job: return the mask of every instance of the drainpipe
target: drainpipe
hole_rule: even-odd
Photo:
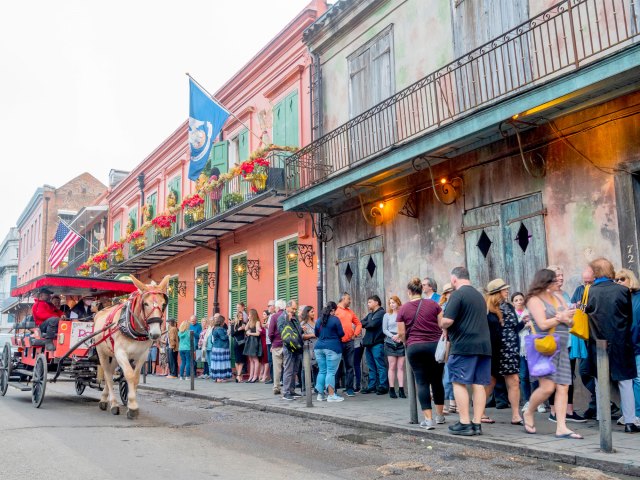
[[[142,207],[144,206],[145,200],[145,195],[144,191],[145,183],[145,176],[144,172],[141,172],[138,176],[137,178],[141,195],[141,200],[139,212],[139,217],[138,221],[140,226],[144,221],[144,217],[142,211]]]
[[[324,248],[324,244],[316,235],[316,239],[317,245],[316,250],[318,253],[318,263],[317,286],[317,307],[316,311],[321,311],[324,305],[324,286],[323,277],[325,269]],[[321,214],[317,214],[317,225],[320,225],[321,218]]]
[[[219,288],[220,266],[220,248],[219,241],[220,240],[216,239],[216,255],[215,253],[216,260],[215,281],[214,288],[213,309],[214,313],[220,313],[219,308]]]

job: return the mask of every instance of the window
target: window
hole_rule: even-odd
[[[230,307],[229,305],[230,318],[234,318],[237,311],[237,303],[242,302],[247,303],[247,258],[246,254],[242,254],[232,257],[231,256],[230,287]]]
[[[7,323],[9,324],[13,324],[15,321],[15,314],[11,313],[9,313],[7,317]]]
[[[236,163],[241,163],[249,159],[249,133],[248,129],[243,129],[240,133],[228,142],[228,164],[232,165]]]
[[[168,191],[173,192],[176,197],[176,204],[180,204],[182,199],[181,196],[182,191],[181,190],[181,181],[182,183],[181,175],[177,175],[171,179],[168,183]]]
[[[119,220],[114,223],[113,232],[113,241],[115,242],[120,240],[122,236],[121,225],[121,221]]]
[[[297,237],[276,243],[276,298],[286,300],[298,300],[298,260]],[[296,253],[295,259],[289,259],[288,252],[293,249]]]
[[[146,203],[149,207],[149,214],[152,219],[156,216],[157,212],[157,192],[154,192],[149,195],[148,195]]]
[[[299,110],[298,91],[296,90],[288,95],[280,102],[275,105],[273,109],[273,144],[281,146],[290,146],[297,147],[299,144]]]
[[[129,212],[128,217],[129,220],[131,220],[133,226],[133,230],[137,230],[138,220],[138,209],[137,207],[133,207]]]
[[[393,33],[392,26],[390,26],[348,58],[350,115],[351,119],[393,95],[394,91],[393,60]]]
[[[12,289],[16,287],[17,285],[17,275],[11,275],[10,280],[10,289]]]
[[[178,319],[178,295],[179,297],[178,286],[179,280],[177,276],[171,278],[169,282],[168,289],[167,319]]]
[[[195,280],[196,290],[194,300],[194,312],[198,320],[199,321],[208,315],[208,266],[205,266],[195,269]]]
[[[210,161],[212,169],[215,167],[222,173],[227,173],[228,169],[229,159],[229,141],[223,141],[217,143],[213,145]]]

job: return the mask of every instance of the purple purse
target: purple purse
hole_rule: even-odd
[[[545,337],[545,335],[535,334],[531,334],[525,337],[525,347],[530,377],[543,377],[556,373],[556,367],[553,360],[558,353],[558,350],[552,355],[545,355],[539,352],[535,347],[535,341],[536,339]],[[552,334],[555,338],[557,345],[560,345],[560,341],[559,334]]]

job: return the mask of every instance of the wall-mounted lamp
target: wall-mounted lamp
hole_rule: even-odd
[[[215,272],[199,272],[196,279],[196,284],[198,285],[202,285],[206,283],[208,284],[209,288],[214,288],[215,284]],[[186,284],[185,287],[186,289]]]
[[[313,258],[315,254],[313,249],[313,245],[309,244],[302,244],[298,243],[296,248],[291,248],[287,253],[287,257],[289,261],[294,261],[298,257],[300,262],[304,263],[304,265],[310,268],[313,268]]]
[[[243,275],[246,271],[246,265],[245,267],[244,263],[239,263],[234,267],[234,271],[235,271],[237,275]]]
[[[249,275],[252,279],[257,280],[259,280],[260,264],[259,260],[247,260],[247,271]]]

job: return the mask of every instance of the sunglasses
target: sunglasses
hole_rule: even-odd
[[[614,280],[618,283],[622,283],[628,280],[628,279],[624,277],[619,277],[621,278],[617,278]]]

